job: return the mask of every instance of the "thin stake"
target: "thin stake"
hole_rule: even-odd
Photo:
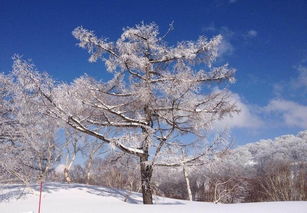
[[[41,206],[41,202],[42,192],[43,183],[41,180],[40,185],[40,189],[39,202],[38,213],[40,213]]]

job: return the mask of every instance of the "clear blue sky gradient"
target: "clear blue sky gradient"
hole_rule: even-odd
[[[154,22],[158,24],[162,32],[166,31],[170,22],[174,21],[175,31],[167,38],[170,44],[183,40],[195,40],[200,35],[212,36],[220,33],[224,34],[228,48],[220,60],[229,64],[238,70],[236,75],[237,83],[229,88],[234,92],[240,95],[242,101],[255,109],[262,108],[267,105],[269,101],[277,97],[275,87],[277,85],[287,85],[292,79],[296,79],[299,74],[296,67],[300,65],[305,66],[307,59],[307,0],[282,0],[278,1],[260,0],[214,0],[210,1],[200,0],[190,0],[186,1],[174,0],[155,0],[151,1],[127,0],[115,0],[111,1],[95,0],[68,1],[64,0],[41,1],[27,0],[22,1],[12,0],[0,0],[0,72],[9,72],[12,64],[11,58],[14,53],[22,54],[26,58],[31,58],[40,70],[45,71],[58,80],[68,82],[85,73],[100,79],[107,79],[108,77],[102,64],[91,64],[87,62],[88,56],[86,51],[76,47],[76,40],[72,37],[71,32],[74,28],[81,25],[89,29],[94,30],[96,34],[114,40],[121,34],[123,27],[132,26],[143,21],[147,23]],[[284,125],[253,128],[237,128],[233,130],[234,139],[238,144],[242,144],[264,138],[273,137],[283,134],[292,134],[303,129],[301,127]],[[302,105],[307,105],[307,93],[296,90],[284,89],[281,98],[289,100]],[[265,124],[270,115],[260,115]],[[272,116],[270,123],[274,123],[275,118],[277,123],[281,118]]]

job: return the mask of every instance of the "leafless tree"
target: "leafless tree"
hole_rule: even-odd
[[[165,41],[166,35],[159,36],[158,26],[154,24],[141,24],[124,30],[120,38],[114,42],[110,42],[95,36],[93,32],[80,27],[76,28],[73,32],[74,37],[80,41],[79,46],[88,50],[91,63],[101,59],[105,64],[108,71],[114,74],[114,78],[106,83],[84,76],[80,77],[70,84],[63,83],[54,85],[48,76],[36,76],[32,74],[28,77],[35,86],[30,88],[39,92],[44,104],[44,109],[52,117],[57,118],[71,127],[81,132],[97,138],[124,152],[139,157],[143,198],[145,204],[153,204],[151,181],[153,166],[156,162],[163,163],[163,161],[169,162],[168,151],[179,144],[184,144],[184,136],[198,142],[197,137],[205,136],[208,129],[214,120],[220,119],[229,114],[238,111],[234,104],[230,101],[228,92],[224,87],[226,82],[234,82],[234,70],[225,65],[214,67],[213,64],[218,55],[218,50],[221,39],[220,35],[209,40],[202,36],[196,41],[183,41],[174,46],[168,46]],[[28,62],[18,59],[15,62],[15,66],[24,67],[31,73],[34,68],[27,66]],[[214,83],[221,83],[219,88],[213,87]],[[195,157],[201,153],[194,153]]]

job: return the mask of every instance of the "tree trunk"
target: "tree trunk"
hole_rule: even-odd
[[[148,164],[148,157],[146,156],[141,156],[140,159],[141,178],[142,189],[143,201],[144,204],[153,204],[152,193],[151,184],[151,180],[153,169],[151,164]]]
[[[191,188],[189,179],[188,174],[186,170],[186,168],[184,164],[183,167],[183,172],[186,183],[188,195],[189,200],[191,201],[193,200]]]
[[[86,180],[86,184],[90,184],[91,169],[92,165],[92,159],[90,159],[87,165],[87,169]]]
[[[65,168],[64,169],[64,176],[65,182],[70,183],[71,183],[71,179],[69,175],[69,169]]]
[[[86,177],[86,184],[89,185],[90,183],[90,179],[91,173],[92,172],[88,171]]]

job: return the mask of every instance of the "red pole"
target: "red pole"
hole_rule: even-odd
[[[40,185],[40,189],[39,202],[38,213],[40,213],[41,206],[41,202],[42,192],[43,183],[41,180]]]

